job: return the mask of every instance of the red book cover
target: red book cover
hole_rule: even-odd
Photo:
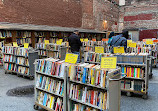
[[[91,99],[90,103],[93,104],[94,96],[94,91],[91,91]]]

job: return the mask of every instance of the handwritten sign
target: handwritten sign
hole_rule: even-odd
[[[117,57],[102,57],[101,60],[101,68],[108,69],[116,69]]]
[[[154,40],[153,41],[153,42],[158,43],[158,39]]]
[[[45,40],[45,44],[49,44],[49,40]]]
[[[85,41],[83,40],[85,39],[80,39],[81,42]]]
[[[124,47],[114,47],[114,53],[124,53]]]
[[[15,47],[19,47],[18,46],[17,42],[13,42],[13,46]]]
[[[133,42],[128,42],[127,45],[127,47],[131,47],[135,48],[137,44]]]
[[[95,47],[95,52],[98,53],[104,53],[104,47]]]
[[[67,55],[66,53],[65,62],[75,64],[77,62],[78,56],[77,54],[72,54],[68,53]]]
[[[151,45],[153,44],[153,40],[151,39],[146,39],[146,44]]]
[[[30,43],[24,43],[24,48],[28,48],[29,44]]]
[[[88,38],[85,38],[84,41],[87,42],[88,42]]]
[[[63,39],[59,39],[59,41],[63,42]]]

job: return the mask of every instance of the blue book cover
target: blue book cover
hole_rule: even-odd
[[[83,75],[82,82],[85,83],[86,83],[86,68],[85,67],[83,71]]]
[[[47,93],[45,93],[44,96],[43,105],[46,106],[47,98]]]
[[[62,95],[64,88],[64,84],[63,82],[62,89],[60,95]]]

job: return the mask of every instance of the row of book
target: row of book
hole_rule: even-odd
[[[35,37],[45,37],[45,32],[34,32]]]
[[[48,57],[52,57],[58,59],[62,58],[61,57],[61,51],[57,52],[48,51],[47,55]]]
[[[46,49],[46,44],[44,43],[36,43],[35,46],[36,49]]]
[[[28,67],[18,66],[17,64],[16,68],[16,72],[17,72],[24,75],[29,75],[29,68]]]
[[[10,46],[4,46],[2,51],[3,53],[12,54],[16,55],[16,47]]]
[[[104,88],[106,87],[107,78],[106,80],[108,71],[106,70],[100,70],[100,65],[97,65],[84,63],[82,64],[81,64],[74,66],[76,65],[71,65],[69,68],[69,72],[70,80],[77,81],[81,82],[82,83],[88,84]]]
[[[16,64],[27,66],[29,66],[29,63],[28,58],[18,57],[16,59]]]
[[[71,103],[70,109],[71,107],[70,111],[100,111],[100,110],[92,108],[93,107],[89,107],[85,105],[73,103]]]
[[[136,91],[145,92],[144,81],[130,80],[122,80],[121,83],[121,89],[124,90],[129,90]]]
[[[146,62],[148,54],[144,54],[144,56],[140,55],[135,55],[126,54],[122,55],[114,55],[117,56],[117,63],[124,63],[137,64],[146,64]]]
[[[45,50],[39,50],[38,53],[38,55],[45,56],[47,56],[47,54]]]
[[[63,111],[63,100],[61,98],[53,96],[50,94],[39,91],[37,92],[38,94],[36,100],[38,103],[44,106],[49,108],[54,111]]]
[[[107,92],[103,92],[96,90],[92,89],[88,89],[88,87],[84,87],[80,85],[70,84],[69,98],[75,99],[80,101],[84,103],[88,103],[94,105],[94,106],[98,106],[100,109],[105,110],[106,110],[107,98]]]
[[[21,47],[17,47],[16,50],[16,55],[28,57],[29,49],[27,48]]]
[[[35,40],[36,43],[44,43],[45,39],[46,41],[45,37],[36,37]]]
[[[3,57],[3,61],[6,62],[15,62],[16,60],[16,56],[12,55],[5,55],[4,53]]]
[[[65,46],[63,45],[51,44],[47,44],[46,47],[47,50],[56,51],[60,51],[60,48]]]
[[[17,37],[31,37],[31,32],[27,31],[17,31]]]
[[[31,38],[18,38],[16,39],[17,43],[17,44],[24,45],[22,44],[27,43],[31,44],[32,43]]]
[[[12,37],[12,33],[9,31],[0,31],[0,37]]]
[[[141,78],[144,78],[145,76],[145,68],[141,68],[143,67],[140,68],[136,67],[138,68],[134,67],[126,66],[128,67],[121,66],[121,69],[122,73],[127,75],[127,77]]]
[[[39,88],[43,89],[50,92],[50,93],[54,93],[60,95],[62,95],[63,97],[64,91],[64,85],[63,81],[56,80],[52,79],[49,77],[43,76],[39,74],[38,74],[36,83],[36,87]]]
[[[16,71],[16,65],[13,63],[4,63],[4,66],[5,70],[14,71]]]
[[[104,57],[111,56],[111,54],[107,53],[98,53],[92,52],[88,51],[90,52],[85,52],[84,57],[84,61],[87,62],[101,62],[101,58]]]

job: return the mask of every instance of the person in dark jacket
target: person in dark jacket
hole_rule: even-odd
[[[125,50],[127,47],[127,43],[128,35],[128,31],[123,31],[122,34],[115,36],[113,36],[111,42],[110,41],[110,46],[114,46],[112,47],[117,46],[124,46]]]
[[[69,45],[72,53],[77,54],[78,54],[78,58],[77,63],[81,62],[80,61],[80,58],[79,60],[80,56],[80,48],[82,45],[82,44],[78,35],[79,33],[78,29],[77,31],[76,29],[68,38]]]
[[[111,32],[109,36],[108,43],[109,45],[112,39],[112,37],[116,34],[113,32]]]

